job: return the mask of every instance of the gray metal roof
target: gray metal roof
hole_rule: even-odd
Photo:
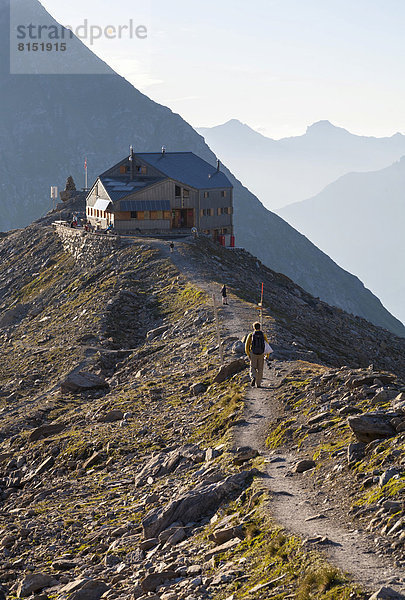
[[[231,188],[232,184],[223,172],[219,171],[207,162],[191,152],[162,152],[158,153],[136,153],[135,156],[148,163],[156,168],[167,176],[193,188],[200,189]]]
[[[232,185],[226,175],[207,162],[191,152],[164,152],[160,153],[141,153],[134,155],[157,170],[163,175],[159,176],[136,176],[131,180],[129,175],[116,176],[112,177],[102,174],[99,178],[113,203],[147,187],[169,178],[189,187],[201,190],[231,188]],[[165,209],[125,209],[121,210],[167,210]]]

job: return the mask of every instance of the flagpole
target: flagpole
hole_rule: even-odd
[[[85,158],[85,190],[89,189],[88,188],[88,182],[87,165],[87,158]]]

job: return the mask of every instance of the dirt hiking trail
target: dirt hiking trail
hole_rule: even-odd
[[[339,499],[333,504],[323,491],[315,489],[311,479],[310,471],[302,474],[293,473],[292,468],[300,457],[291,454],[268,451],[265,446],[266,432],[270,423],[283,416],[284,408],[274,397],[274,390],[279,386],[281,378],[300,366],[294,361],[281,361],[273,360],[271,368],[265,366],[261,389],[248,387],[246,393],[244,422],[236,427],[234,433],[235,447],[249,446],[259,451],[265,460],[267,475],[262,484],[270,494],[269,510],[274,520],[291,533],[299,535],[309,546],[326,554],[329,560],[366,589],[373,592],[383,585],[388,585],[399,592],[405,592],[404,575],[389,560],[376,554],[373,536],[351,526],[350,518],[339,511]],[[204,278],[203,265],[198,264],[187,251],[187,242],[176,242],[174,253],[169,252],[169,243],[156,240],[147,242],[159,249],[163,255],[171,259],[177,268],[195,285],[210,295],[214,294],[220,303],[220,286]],[[241,339],[245,333],[249,332],[258,315],[252,306],[231,295],[228,306],[220,306],[221,333],[223,338]]]

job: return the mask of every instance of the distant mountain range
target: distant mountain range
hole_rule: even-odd
[[[289,205],[277,212],[284,218],[340,264],[344,268],[359,274],[366,283],[383,301],[388,308],[405,323],[405,158],[392,165],[376,172],[347,174],[325,188],[321,193],[305,201]]]
[[[212,128],[197,128],[213,151],[220,155],[230,168],[261,200],[268,209],[275,210],[288,204],[306,199],[318,193],[327,185],[346,173],[353,171],[372,171],[388,166],[405,154],[405,136],[398,133],[388,138],[367,137],[354,135],[342,128],[334,126],[328,121],[320,121],[310,126],[304,135],[274,140],[264,136],[237,120],[233,119],[226,123]]]
[[[83,72],[106,72],[112,74],[62,75],[10,75],[9,54],[9,0],[0,0],[0,209],[0,230],[24,226],[45,212],[50,206],[49,193],[51,185],[63,185],[68,174],[72,174],[79,186],[83,178],[83,161],[87,155],[90,180],[123,157],[132,143],[137,151],[159,151],[163,143],[171,151],[191,150],[212,164],[216,165],[216,157],[204,141],[179,115],[147,98],[124,79],[113,72],[77,39],[72,54]],[[313,295],[405,337],[405,327],[384,308],[378,299],[354,276],[341,269],[328,257],[278,216],[266,210],[259,200],[224,168],[234,185],[235,225],[238,244],[244,247],[274,270],[286,274]],[[28,21],[58,25],[37,0],[18,0]],[[65,68],[70,56],[63,55],[59,59]],[[52,67],[58,69],[58,57],[54,56]]]

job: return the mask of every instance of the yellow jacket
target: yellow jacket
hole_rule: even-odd
[[[251,348],[252,344],[252,337],[254,332],[251,332],[248,336],[245,343],[245,351],[248,357],[249,356],[250,357]],[[263,331],[264,338],[267,343],[269,343],[266,335]],[[266,354],[266,358],[267,357],[270,355]]]

